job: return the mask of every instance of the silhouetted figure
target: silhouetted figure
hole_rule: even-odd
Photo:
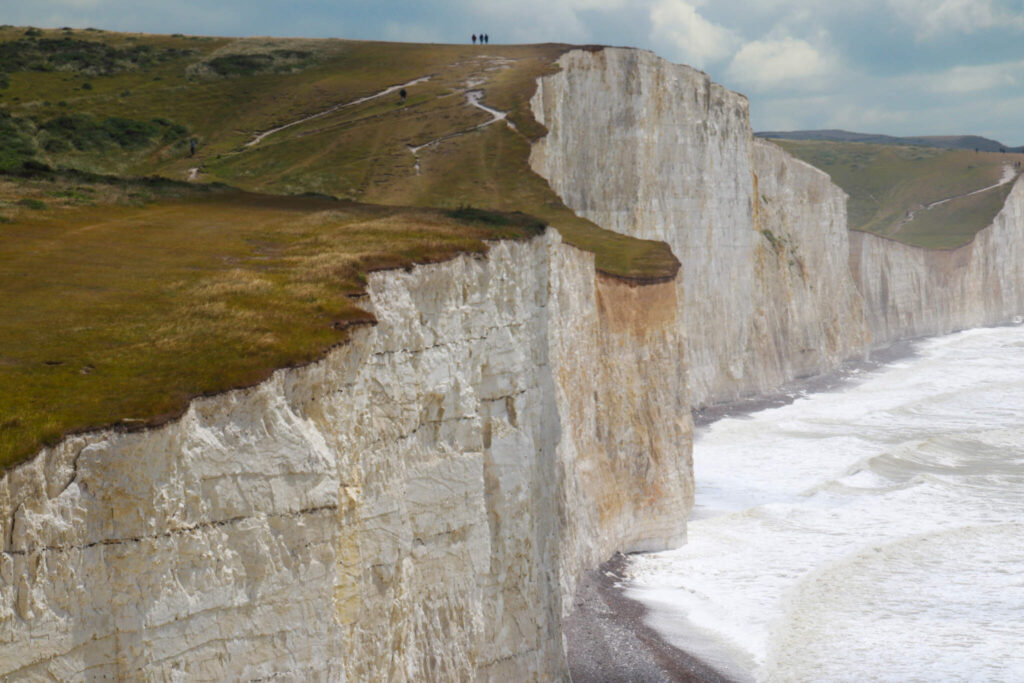
[[[194,138],[190,139],[190,157],[194,157],[196,149],[196,140],[197,139]]]
[[[477,38],[476,34],[473,34],[472,37],[472,42],[475,46],[477,39]]]
[[[407,93],[405,89],[401,89],[399,95],[400,93],[401,103],[403,104],[405,103],[407,95]]]
[[[489,44],[489,34],[485,34],[484,37],[484,42],[488,44]]]

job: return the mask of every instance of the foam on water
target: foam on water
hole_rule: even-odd
[[[1024,681],[1024,327],[973,330],[921,343],[914,357],[861,376],[840,391],[806,396],[787,406],[716,422],[698,432],[694,453],[697,496],[686,547],[633,558],[628,595],[648,605],[650,625],[673,644],[701,656],[738,680]]]

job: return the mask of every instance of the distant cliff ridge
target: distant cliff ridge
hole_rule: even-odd
[[[529,240],[492,242],[488,253],[369,275],[364,306],[377,319],[316,364],[278,371],[259,386],[195,400],[182,418],[155,429],[131,433],[108,430],[71,436],[0,478],[0,674],[26,680],[128,678],[363,680],[565,680],[568,674],[561,630],[580,575],[618,551],[662,549],[683,543],[693,492],[691,409],[773,390],[791,379],[821,373],[897,339],[1010,320],[1024,313],[1024,193],[1019,178],[997,220],[961,250],[934,252],[847,230],[844,196],[827,175],[751,134],[746,99],[711,82],[707,75],[636,49],[570,51],[559,59],[560,72],[540,77],[531,107],[549,133],[532,147],[530,162],[568,206],[607,229],[666,242],[682,265],[674,280],[651,283],[614,277],[595,269],[594,254],[566,245],[553,228]]]
[[[947,149],[963,149],[993,152],[1024,152],[1024,146],[1010,147],[1001,142],[980,136],[972,135],[922,136],[901,137],[878,134],[870,134],[858,133],[836,129],[818,130],[776,131],[762,131],[754,133],[756,137],[795,140],[818,140],[932,147]]]
[[[666,241],[682,264],[678,300],[687,338],[685,354],[691,404],[696,407],[769,391],[791,379],[834,369],[842,360],[865,353],[869,343],[861,300],[849,275],[844,195],[825,174],[762,141],[755,141],[750,131],[747,99],[714,83],[702,72],[666,61],[649,52],[609,48],[599,52],[575,51],[560,58],[561,72],[542,78],[532,104],[538,120],[550,130],[534,147],[530,162],[571,208],[605,228],[640,237]]]

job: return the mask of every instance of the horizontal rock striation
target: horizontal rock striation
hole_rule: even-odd
[[[592,255],[562,245],[556,232],[526,242],[496,242],[487,255],[370,276],[366,305],[378,320],[314,365],[279,371],[259,386],[195,401],[181,419],[154,430],[129,433],[108,430],[71,437],[0,478],[0,674],[20,679],[223,679],[280,677],[308,680],[558,679],[567,675],[560,626],[579,573],[619,549],[662,548],[682,542],[692,492],[689,425],[683,395],[673,284],[637,288],[596,275]]]

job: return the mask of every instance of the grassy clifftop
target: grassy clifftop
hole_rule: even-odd
[[[1020,171],[1015,164],[1024,161],[1024,155],[1019,154],[831,141],[772,140],[790,153],[828,173],[834,182],[848,194],[849,228],[886,236],[911,245],[929,248],[954,248],[969,242],[977,232],[988,226],[1000,210],[1013,182],[998,183],[1015,177]]]
[[[405,44],[339,40],[209,38],[6,27],[0,33],[0,120],[0,170],[14,168],[26,160],[102,173],[222,182],[250,191],[280,194],[315,192],[355,201],[404,206],[455,207],[465,205],[531,213],[560,229],[568,242],[594,252],[601,271],[628,278],[657,279],[672,275],[679,265],[664,244],[626,238],[601,229],[571,212],[528,166],[529,144],[546,131],[534,121],[528,105],[537,77],[558,68],[553,63],[570,45],[494,46]],[[485,107],[506,112],[510,127],[470,101],[473,96]],[[412,82],[404,102],[388,87]],[[4,62],[3,55],[24,52],[31,56]],[[195,157],[189,155],[192,138],[198,143]]]
[[[70,432],[103,426],[144,427],[180,413],[192,397],[256,383],[277,368],[310,361],[346,338],[349,323],[369,320],[353,301],[371,270],[449,259],[457,253],[485,251],[485,240],[528,238],[548,223],[560,229],[566,241],[593,252],[601,271],[638,280],[672,277],[679,265],[665,244],[616,235],[575,216],[528,166],[529,143],[544,133],[527,108],[536,80],[569,46],[434,46],[330,40],[208,38],[2,27],[0,31],[0,289],[4,294],[0,343],[0,468],[9,467]]]
[[[371,319],[351,299],[362,291],[368,271],[450,259],[456,253],[486,251],[485,239],[518,239],[538,234],[544,224],[521,214],[375,206],[325,198],[262,195],[224,188],[196,188],[161,182],[109,182],[61,178],[0,180],[0,202],[19,201],[25,212],[18,220],[0,224],[0,290],[5,294],[0,338],[0,467],[12,464],[71,431],[108,425],[147,426],[180,413],[192,397],[256,383],[278,368],[313,360],[346,338],[350,324]]]

